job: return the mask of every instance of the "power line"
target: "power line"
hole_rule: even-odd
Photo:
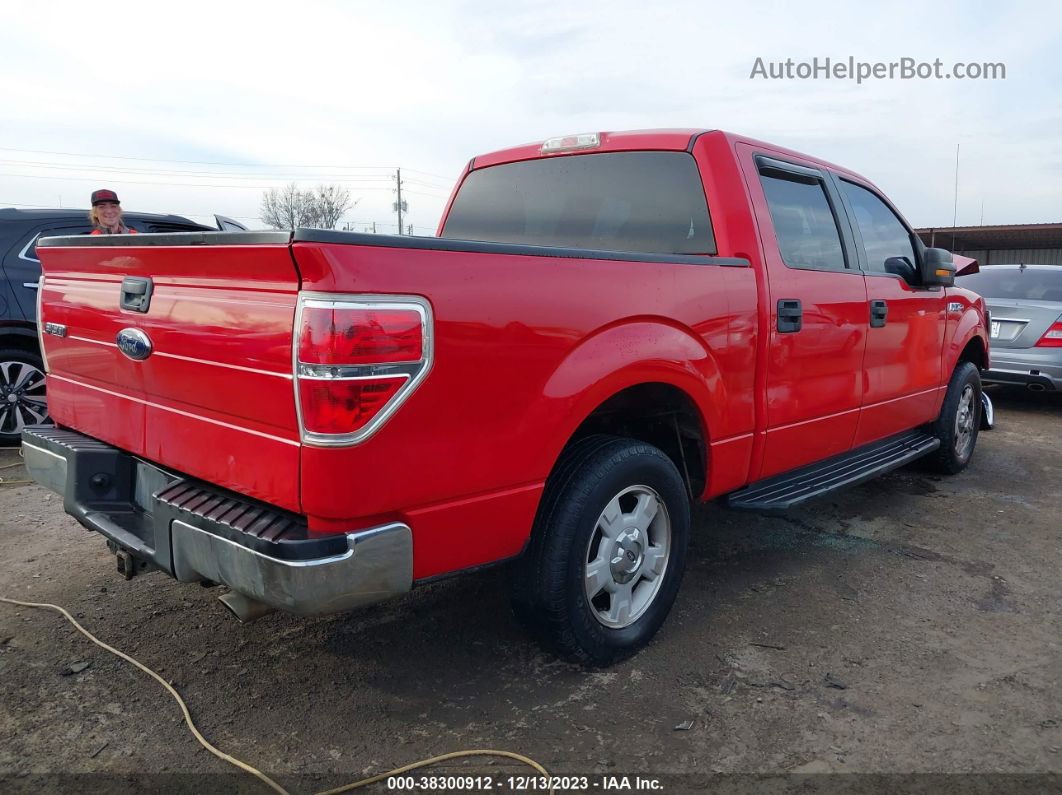
[[[397,166],[381,165],[305,164],[249,163],[218,161],[191,161],[187,160],[108,155],[104,154],[25,149],[10,147],[0,147],[0,151],[56,155],[74,157],[86,157],[117,160],[129,160],[143,162],[176,163],[195,165],[211,165],[250,168],[298,168],[343,169],[393,171]],[[429,177],[434,177],[448,183],[453,182],[453,177],[441,175],[417,169],[406,169]]]
[[[168,174],[195,177],[207,177],[226,176],[235,179],[297,179],[301,180],[343,178],[349,181],[390,181],[392,177],[388,173],[380,174],[352,175],[348,174],[284,174],[274,173],[244,174],[237,172],[198,171],[178,169],[144,169],[76,164],[67,164],[45,163],[37,161],[12,160],[0,159],[0,163],[10,165],[19,165],[32,168],[51,169],[70,171],[95,171],[113,173],[124,173],[137,175]],[[434,187],[431,183],[420,183]]]
[[[450,183],[454,182],[454,177],[450,176],[445,176],[432,173],[416,169],[407,168],[406,170],[412,172],[437,178]]]
[[[178,215],[188,217],[212,217],[215,213],[211,212],[187,211],[183,210],[168,210],[157,214],[168,215]],[[35,209],[57,209],[50,205],[20,203],[0,200],[0,207],[19,207]],[[344,217],[341,221],[345,224],[371,226],[375,224],[382,226],[393,226],[395,223],[360,219],[348,219]],[[244,216],[225,213],[228,217],[239,220],[261,221],[260,216]],[[435,227],[419,225],[412,225],[412,228],[434,231]],[[138,210],[129,211],[135,213],[142,212],[151,214],[152,210]],[[66,209],[88,209],[86,208],[62,208]]]
[[[418,185],[426,189],[435,190],[448,194],[452,188],[452,186],[443,187],[413,179],[406,178],[403,182],[410,184]]]
[[[109,178],[107,181],[118,184],[155,185],[185,187],[266,190],[277,186],[275,185],[227,185],[196,183],[187,183],[148,181],[138,181]],[[40,179],[94,182],[102,181],[94,177],[73,177],[0,173],[1,176],[29,179]],[[382,186],[358,186],[357,191],[384,191],[391,190],[391,188]],[[333,180],[338,183],[358,185],[357,180]]]
[[[446,198],[435,194],[431,194],[413,190],[405,189],[404,193],[416,195],[423,196],[435,199],[439,199]]]

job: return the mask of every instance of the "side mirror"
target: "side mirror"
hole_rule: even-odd
[[[938,286],[953,286],[956,270],[951,253],[945,249],[933,248],[926,248],[923,253],[921,268],[922,285],[927,287]]]
[[[907,257],[889,257],[884,262],[884,270],[888,273],[899,276],[905,280],[908,284],[914,285],[918,283],[918,274],[917,270]]]

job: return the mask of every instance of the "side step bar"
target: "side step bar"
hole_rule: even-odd
[[[808,466],[763,480],[731,493],[724,498],[726,506],[736,509],[764,512],[782,511],[840,489],[861,483],[906,464],[935,450],[940,446],[940,439],[918,430],[912,430]]]

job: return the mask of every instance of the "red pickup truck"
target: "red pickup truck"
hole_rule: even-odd
[[[23,455],[34,477],[63,495],[66,511],[106,538],[126,576],[155,567],[182,581],[225,584],[228,607],[246,620],[272,607],[310,615],[366,605],[452,573],[510,561],[516,615],[562,654],[591,664],[607,664],[642,647],[666,619],[683,575],[692,501],[722,497],[735,509],[780,510],[924,457],[936,469],[955,474],[971,460],[981,415],[979,369],[989,366],[985,308],[979,296],[954,286],[951,254],[925,246],[875,185],[846,169],[769,144],[718,131],[667,130],[570,136],[475,157],[461,175],[435,238],[380,236],[317,230],[51,238],[41,241],[40,329],[54,426],[26,429]]]

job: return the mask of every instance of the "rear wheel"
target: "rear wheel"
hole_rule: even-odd
[[[45,374],[42,360],[34,354],[20,349],[0,349],[0,444],[16,444],[20,441],[22,428],[27,425],[39,424],[47,421],[48,413],[45,389]]]
[[[657,448],[639,441],[598,435],[582,441],[568,450],[547,485],[529,549],[516,569],[513,599],[516,613],[530,629],[566,657],[591,665],[608,665],[634,653],[647,644],[665,620],[681,584],[689,530],[689,502],[682,479],[671,460]]]
[[[932,433],[941,440],[941,447],[925,459],[927,464],[932,470],[947,474],[955,474],[965,469],[972,457],[979,432],[982,408],[980,375],[976,366],[969,362],[961,362],[952,374],[939,417],[932,427]]]

